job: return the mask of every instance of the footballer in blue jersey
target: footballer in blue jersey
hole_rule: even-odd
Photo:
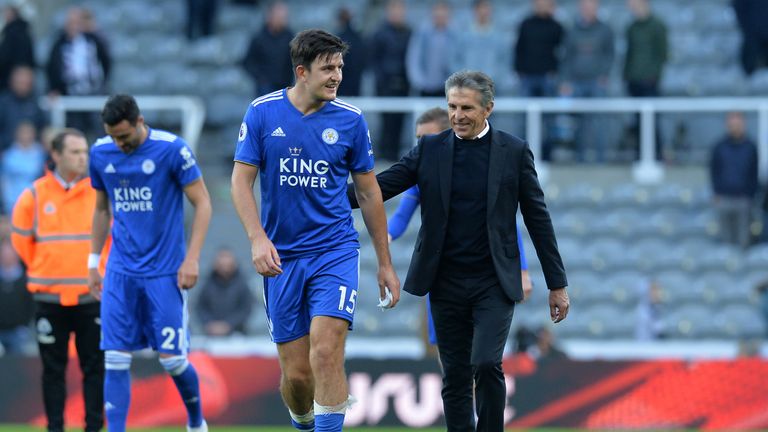
[[[102,112],[102,119],[108,135],[98,140],[91,149],[90,164],[91,183],[98,193],[92,235],[92,251],[101,251],[111,223],[112,245],[103,282],[95,268],[89,272],[89,287],[93,295],[101,299],[102,338],[101,347],[105,352],[105,409],[109,431],[124,431],[130,402],[130,374],[131,352],[149,347],[159,351],[161,364],[173,379],[187,409],[189,429],[195,431],[208,430],[202,414],[197,373],[187,359],[188,343],[187,290],[195,285],[198,277],[199,257],[211,215],[210,199],[194,155],[183,139],[169,132],[149,128],[145,123],[134,98],[128,95],[115,95],[108,99]],[[185,195],[195,210],[189,245],[185,250],[183,205]],[[89,267],[95,267],[99,256],[93,252],[89,258]]]
[[[348,46],[337,37],[324,31],[314,29],[300,32],[290,44],[295,80],[295,86],[256,98],[247,109],[237,142],[232,180],[233,201],[250,240],[254,266],[264,278],[265,301],[271,336],[278,349],[282,373],[280,390],[294,426],[300,430],[341,431],[349,398],[344,366],[344,346],[347,333],[352,324],[358,289],[359,247],[346,191],[347,178],[351,175],[361,204],[361,210],[378,258],[379,298],[386,298],[389,291],[393,307],[399,299],[400,283],[392,267],[388,247],[385,214],[380,190],[373,171],[373,157],[367,124],[359,109],[335,98],[342,79],[343,56]],[[261,216],[252,189],[258,175],[261,193]]]

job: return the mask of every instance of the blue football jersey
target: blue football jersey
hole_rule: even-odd
[[[202,176],[193,153],[185,142],[174,134],[159,130],[149,129],[147,139],[133,153],[124,154],[109,136],[97,140],[90,151],[90,174],[93,188],[107,192],[113,217],[112,236],[113,242],[107,265],[109,270],[124,274],[142,276],[156,276],[176,274],[185,256],[184,220],[183,213],[184,187]]]
[[[360,110],[338,99],[328,102],[318,111],[305,116],[292,105],[285,89],[255,99],[249,106],[241,126],[235,153],[235,161],[257,166],[260,170],[261,206],[261,219],[266,233],[282,257],[289,258],[335,249],[359,247],[346,191],[349,174],[367,172],[373,170],[373,154],[367,125]]]

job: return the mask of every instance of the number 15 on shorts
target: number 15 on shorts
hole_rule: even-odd
[[[351,314],[354,313],[356,297],[357,295],[357,289],[349,290],[349,296],[347,297],[348,287],[341,285],[339,286],[340,296],[338,310],[346,310],[346,312]]]

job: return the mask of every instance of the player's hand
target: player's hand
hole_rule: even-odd
[[[392,297],[392,300],[388,308],[395,307],[400,298],[400,281],[393,267],[391,265],[387,266],[380,266],[377,275],[378,283],[380,292],[378,297],[382,299],[386,297],[386,289],[389,289]]]
[[[524,297],[523,301],[529,299],[533,289],[533,283],[527,270],[521,271],[521,276],[522,286]]]
[[[177,284],[180,289],[191,289],[197,282],[199,275],[199,264],[197,260],[185,259],[177,272]]]
[[[252,261],[254,266],[259,274],[266,277],[273,277],[282,274],[281,261],[276,249],[271,241],[266,236],[255,239],[252,243]]]
[[[570,304],[568,295],[565,287],[550,290],[549,295],[549,299],[550,315],[553,322],[558,323],[565,319],[568,313]]]
[[[90,294],[95,298],[100,301],[101,300],[102,284],[102,278],[97,269],[89,269],[88,280],[88,286]]]

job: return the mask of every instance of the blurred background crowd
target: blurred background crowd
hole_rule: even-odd
[[[768,95],[768,0],[584,0],[324,1],[320,8],[315,1],[216,0],[120,1],[19,0],[5,3],[0,46],[0,341],[6,352],[34,352],[31,300],[25,290],[24,271],[9,244],[8,217],[19,194],[46,170],[51,133],[48,103],[58,97],[100,95],[121,92],[143,95],[193,95],[203,99],[207,112],[204,134],[197,151],[214,199],[214,218],[202,265],[206,275],[194,292],[193,318],[197,333],[221,338],[235,334],[267,336],[259,280],[250,266],[247,246],[228,198],[228,182],[235,137],[248,101],[293,83],[288,43],[297,31],[313,26],[334,31],[352,47],[346,58],[340,97],[443,96],[443,81],[457,69],[481,69],[495,80],[498,97],[600,98],[686,96],[692,98]],[[546,326],[545,286],[534,257],[528,258],[536,286],[533,298],[519,308],[513,326],[514,348],[543,357],[565,353],[553,346],[553,339],[717,339],[756,340],[764,337],[768,315],[767,234],[763,227],[768,201],[758,168],[755,113],[727,112],[712,114],[660,114],[656,132],[657,157],[672,170],[661,185],[638,185],[622,173],[638,156],[638,122],[631,114],[554,114],[545,117],[541,160],[551,162],[552,177],[544,187],[571,285],[574,308],[571,318],[553,331]],[[423,310],[419,299],[409,298],[386,316],[377,313],[372,293],[367,305],[361,300],[356,334],[417,337],[423,333]],[[387,167],[412,145],[412,119],[405,113],[368,114],[378,166]],[[68,113],[66,125],[83,130],[92,140],[103,132],[96,112]],[[401,242],[392,245],[397,270],[404,276],[418,224],[414,222]],[[363,234],[362,285],[374,283],[375,261]],[[496,114],[491,121],[524,137],[524,122],[513,114]],[[147,113],[150,125],[178,129],[178,118]]]

